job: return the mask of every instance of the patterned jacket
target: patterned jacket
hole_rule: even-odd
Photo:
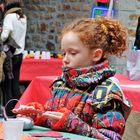
[[[125,128],[125,123],[128,116],[131,110],[131,106],[128,100],[126,99],[117,83],[114,82],[111,78],[115,73],[114,69],[109,66],[108,61],[103,62],[103,63],[86,68],[78,69],[63,70],[63,75],[56,80],[53,84],[52,91],[52,97],[46,102],[45,106],[45,110],[49,110],[63,112],[64,114],[61,120],[56,123],[55,125],[51,125],[46,119],[42,120],[42,124],[50,127],[55,130],[61,131],[65,131],[74,133],[86,136],[104,140],[109,140],[107,139],[116,140],[120,140]],[[39,118],[35,120],[39,122]]]

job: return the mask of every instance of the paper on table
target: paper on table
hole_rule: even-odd
[[[31,133],[30,135],[34,137],[49,137],[60,138],[64,136],[60,133],[55,131],[53,131],[49,130],[49,131],[41,133]]]
[[[40,59],[40,51],[36,51],[35,54],[34,59]]]

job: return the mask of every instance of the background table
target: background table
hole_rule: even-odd
[[[133,106],[132,110],[140,112],[140,81],[132,81],[127,78],[128,77],[120,74],[117,74],[115,75],[116,77],[120,82],[121,87],[125,95],[131,102]]]
[[[23,104],[27,104],[27,103],[35,101],[35,102],[39,102],[43,104],[45,104],[46,100],[50,97],[51,97],[50,90],[49,86],[51,85],[53,81],[58,77],[56,76],[42,76],[34,78],[28,87],[25,91],[20,99],[20,103]],[[126,97],[131,101],[133,105],[133,110],[135,111],[139,111],[140,113],[140,81],[131,81],[125,76],[121,74],[116,74],[115,77],[120,80],[120,85]],[[17,103],[16,107],[20,106],[19,105],[19,103]]]
[[[29,81],[33,80],[36,76],[55,76],[60,75],[62,71],[61,72],[62,61],[61,59],[53,58],[49,59],[23,59],[22,66],[21,64],[20,77],[20,81]]]

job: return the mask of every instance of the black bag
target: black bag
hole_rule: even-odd
[[[3,45],[7,45],[16,49],[19,48],[20,48],[20,47],[10,35],[7,40],[3,43]]]
[[[11,37],[9,36],[7,40],[3,43],[3,51],[6,52],[10,51],[13,55],[15,51],[15,50],[21,47],[15,42],[15,40]]]

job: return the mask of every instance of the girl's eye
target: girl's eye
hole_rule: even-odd
[[[76,52],[71,52],[72,55],[76,55]]]
[[[62,56],[65,56],[67,54],[65,53],[61,53]]]

